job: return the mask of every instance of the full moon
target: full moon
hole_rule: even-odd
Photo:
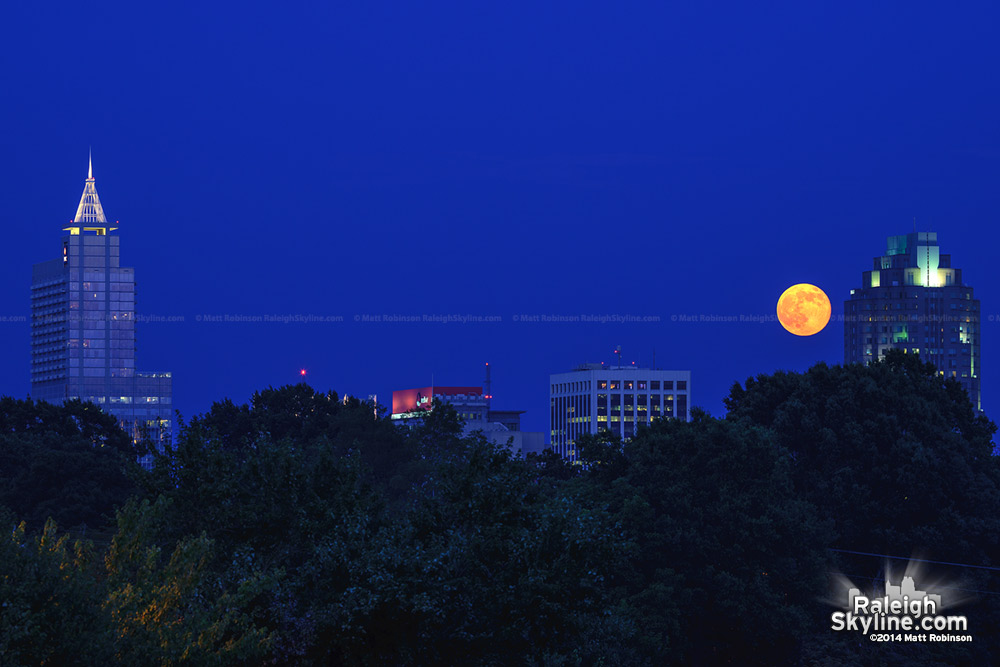
[[[819,288],[813,285],[804,283],[791,286],[782,293],[777,303],[777,317],[784,328],[791,333],[800,336],[810,336],[819,332],[828,324],[831,314],[831,304],[826,294]]]

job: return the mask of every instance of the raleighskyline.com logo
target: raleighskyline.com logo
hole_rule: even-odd
[[[847,632],[860,632],[868,637],[870,641],[883,642],[972,642],[972,636],[968,632],[967,616],[942,615],[943,604],[941,596],[916,589],[913,577],[904,575],[899,586],[893,585],[887,576],[885,583],[885,594],[880,597],[862,595],[858,588],[850,588],[847,592],[847,604],[844,611],[835,611],[831,617],[831,627],[834,631]]]

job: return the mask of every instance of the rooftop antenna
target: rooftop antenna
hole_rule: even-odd
[[[655,347],[653,347],[652,354],[652,368],[653,370],[657,370],[656,364],[655,361]]]
[[[621,368],[622,366],[622,349],[621,345],[617,345],[614,351],[614,354],[616,354],[618,358],[618,367]]]
[[[490,363],[486,361],[486,377],[484,383],[485,394],[488,414],[491,410],[492,389],[491,378],[491,372]]]

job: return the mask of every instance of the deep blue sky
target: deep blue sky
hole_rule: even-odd
[[[996,274],[1000,196],[1000,99],[998,11],[986,3],[438,3],[91,3],[10,3],[0,24],[0,176],[4,192],[0,317],[27,314],[31,263],[58,256],[61,225],[75,214],[92,145],[99,194],[109,217],[121,220],[123,263],[136,267],[139,315],[184,316],[184,323],[139,326],[139,367],[174,371],[175,404],[189,417],[225,395],[244,401],[257,388],[297,381],[302,366],[314,387],[361,395],[430,384],[477,384],[492,361],[496,407],[527,409],[525,428],[546,430],[548,375],[584,361],[610,360],[616,344],[633,360],[693,371],[694,403],[718,415],[731,382],[759,373],[843,360],[842,325],[837,321],[812,339],[793,338],[776,324],[674,323],[672,315],[771,315],[781,290],[796,282],[813,282],[830,294],[835,313],[890,234],[933,228],[975,289],[985,316],[1000,312]],[[29,327],[25,322],[0,324],[0,393],[24,397],[29,387]],[[1000,389],[1000,323],[983,322],[983,406],[993,416]],[[500,324],[355,324],[356,314],[499,314]],[[341,324],[205,324],[198,314],[343,315]],[[659,323],[586,325],[513,322],[521,314],[658,316]]]

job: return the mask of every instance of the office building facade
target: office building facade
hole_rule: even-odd
[[[585,364],[572,371],[550,375],[550,441],[552,449],[566,459],[573,461],[577,460],[576,444],[580,436],[605,431],[624,439],[634,437],[640,424],[647,424],[656,419],[669,417],[687,420],[689,416],[691,381],[691,371],[657,370],[632,366],[608,367],[602,364]]]
[[[162,444],[170,439],[172,432],[172,375],[168,372],[144,373],[136,371],[135,298],[134,268],[120,266],[120,240],[117,223],[108,223],[97,193],[91,164],[76,215],[63,230],[60,257],[34,265],[31,285],[32,327],[31,397],[55,403],[76,399],[92,402],[118,419],[122,426],[137,439],[145,432],[156,443]]]
[[[392,397],[392,407],[391,420],[403,426],[415,426],[421,423],[424,416],[431,410],[434,400],[450,404],[455,410],[460,418],[469,426],[485,423],[488,417],[488,401],[481,387],[469,386],[436,386],[394,391]]]
[[[871,363],[891,349],[899,349],[919,356],[936,367],[940,375],[956,379],[967,391],[975,407],[981,410],[980,302],[974,298],[973,287],[964,281],[962,270],[952,266],[951,255],[941,253],[936,232],[917,232],[888,238],[886,255],[874,258],[872,270],[862,272],[861,288],[851,289],[850,298],[845,302],[844,363]]]
[[[508,410],[492,410],[491,397],[482,387],[471,386],[451,387],[434,386],[393,392],[391,420],[401,427],[418,427],[432,408],[434,400],[450,404],[464,423],[463,436],[479,431],[490,441],[500,445],[509,445],[514,453],[522,456],[531,453],[540,453],[544,448],[544,433],[521,431],[520,419],[524,411]]]

